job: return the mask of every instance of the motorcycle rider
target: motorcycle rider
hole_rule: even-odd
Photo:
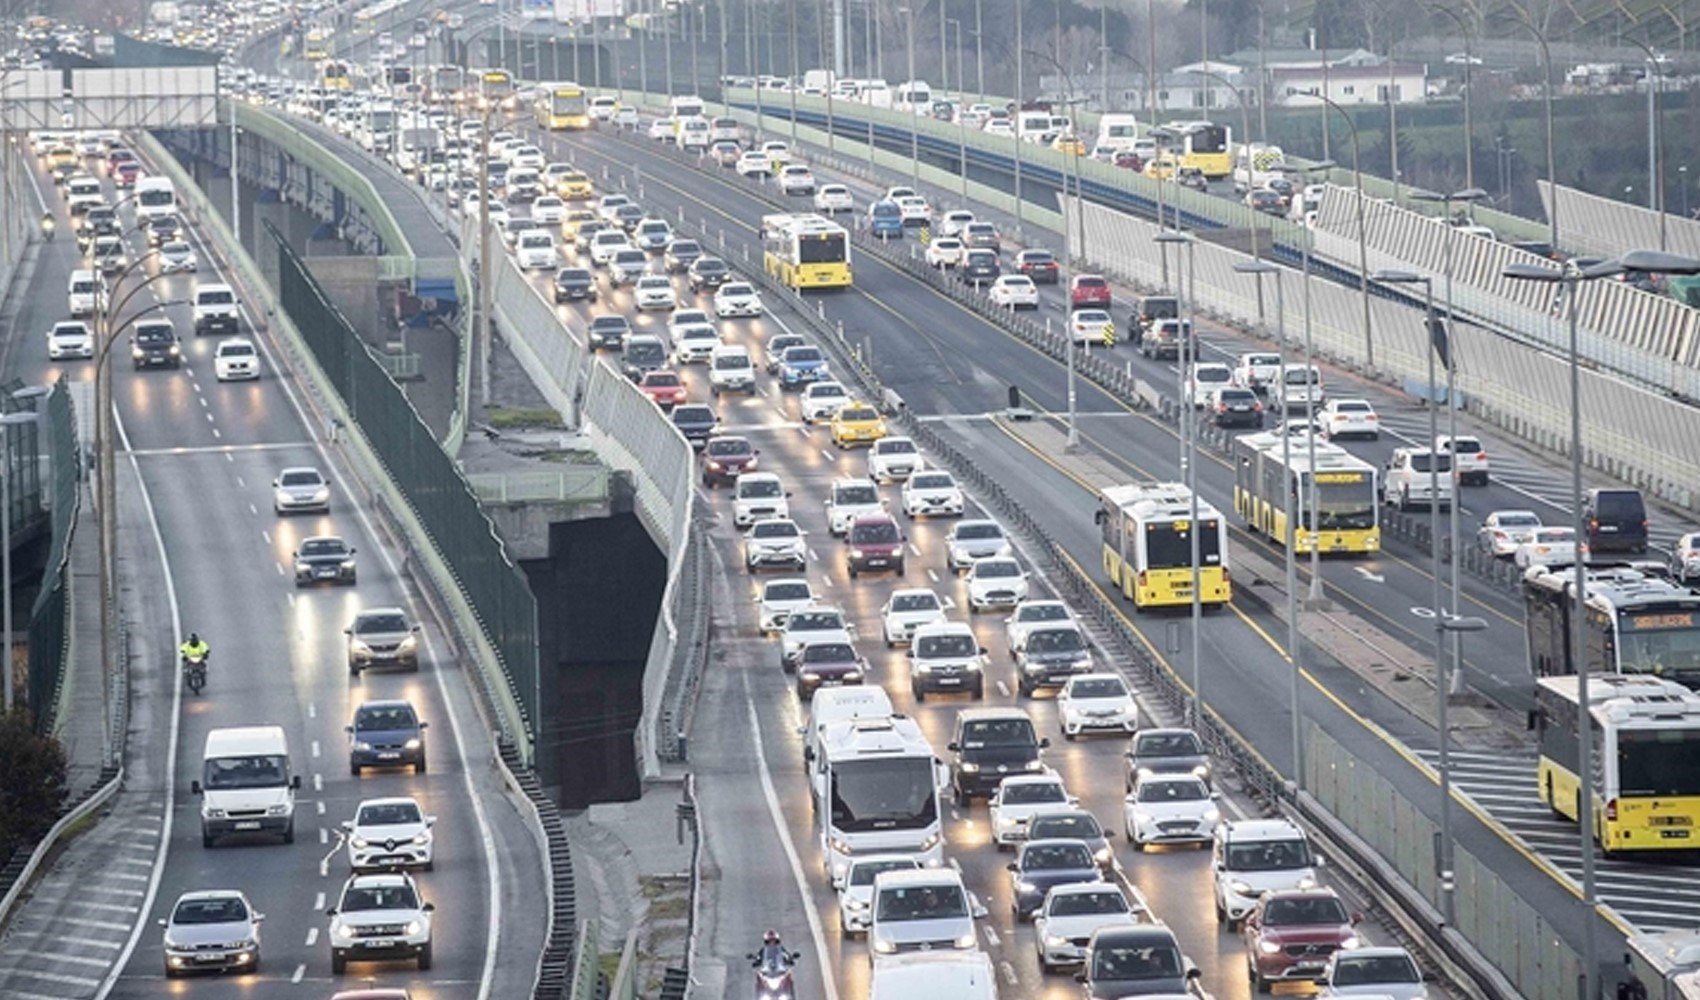
[[[191,632],[187,639],[180,647],[180,656],[185,663],[197,658],[205,665],[210,653],[210,646],[199,637],[198,633]]]
[[[762,949],[753,956],[755,967],[771,974],[775,974],[789,970],[799,957],[797,953],[787,951],[783,946],[777,930],[770,929],[764,933],[764,941]]]

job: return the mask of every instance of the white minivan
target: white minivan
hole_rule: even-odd
[[[895,956],[875,963],[870,985],[869,1000],[998,1000],[995,969],[990,957],[982,951],[952,951],[946,952],[919,952]]]
[[[98,297],[102,289],[103,280],[94,270],[78,269],[71,272],[67,288],[69,313],[73,317],[91,316],[95,311]]]
[[[922,951],[941,952],[974,950],[977,943],[973,903],[959,872],[949,867],[881,872],[874,881],[869,939],[872,962],[877,969],[883,958],[903,953]]]
[[[203,846],[211,848],[221,837],[247,835],[276,835],[286,844],[294,843],[295,792],[300,786],[300,776],[292,774],[286,737],[282,726],[262,725],[215,729],[207,734],[203,750],[202,777],[191,784],[191,792],[201,798],[201,825]]]

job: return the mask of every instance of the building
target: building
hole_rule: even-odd
[[[1277,106],[1303,106],[1316,104],[1314,99],[1303,95],[1323,94],[1342,106],[1387,103],[1390,85],[1393,103],[1416,103],[1424,101],[1427,95],[1427,70],[1425,64],[1393,63],[1390,70],[1385,59],[1379,65],[1271,69],[1269,73],[1270,104]]]

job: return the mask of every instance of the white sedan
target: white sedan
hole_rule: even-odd
[[[1480,549],[1490,552],[1496,557],[1507,558],[1514,555],[1518,547],[1532,539],[1535,533],[1542,525],[1540,518],[1533,510],[1503,510],[1493,512],[1487,515],[1477,533],[1477,542]]]
[[[1327,436],[1332,440],[1355,436],[1378,440],[1380,436],[1379,418],[1372,406],[1367,400],[1355,398],[1330,398],[1316,415],[1327,431]]]
[[[814,196],[813,203],[816,210],[830,215],[842,211],[854,211],[854,200],[850,189],[842,184],[827,184],[819,187]]]
[[[789,164],[782,167],[778,176],[778,183],[781,193],[788,195],[811,195],[815,189],[815,179],[809,167],[799,164]]]
[[[1039,308],[1039,291],[1029,276],[1016,274],[999,276],[992,283],[987,294],[995,306],[1012,310],[1026,308],[1035,309]]]
[[[992,557],[975,560],[971,565],[966,580],[971,611],[979,611],[997,607],[1015,606],[1027,598],[1029,589],[1027,574],[1014,558]]]
[[[1233,370],[1225,364],[1214,362],[1196,362],[1191,365],[1191,369],[1186,379],[1187,392],[1194,407],[1204,407],[1209,403],[1212,395],[1216,390],[1232,384]]]
[[[962,516],[965,508],[964,494],[951,473],[937,470],[926,470],[910,476],[904,484],[901,493],[901,505],[905,514],[912,519],[924,516]]]
[[[1142,851],[1150,844],[1185,843],[1204,845],[1210,843],[1221,816],[1213,794],[1203,779],[1191,775],[1157,774],[1139,778],[1124,804],[1126,834],[1136,850]]]
[[[773,164],[777,166],[790,163],[791,157],[790,147],[784,141],[766,141],[761,146],[759,152],[763,155]]]
[[[1052,773],[1014,775],[1003,779],[989,801],[990,821],[995,843],[1001,848],[1012,845],[1025,838],[1027,823],[1035,813],[1054,810],[1059,807],[1075,805],[1076,801],[1067,791],[1061,778]]]
[[[220,342],[217,346],[214,357],[215,377],[217,381],[258,379],[260,375],[260,362],[258,353],[253,342],[244,338],[232,338]]]
[[[1076,883],[1056,886],[1047,893],[1044,906],[1035,916],[1035,933],[1039,961],[1042,971],[1049,972],[1059,966],[1080,964],[1084,958],[1085,946],[1074,942],[1088,941],[1098,929],[1135,926],[1141,918],[1119,887],[1106,883]]]
[[[912,195],[897,199],[901,218],[905,224],[913,222],[924,223],[930,219],[930,208],[925,198],[918,195]]]
[[[54,361],[68,359],[92,359],[95,353],[93,336],[87,324],[81,321],[58,321],[48,333],[47,340],[49,359]]]
[[[340,824],[348,834],[347,851],[350,866],[355,872],[417,866],[430,871],[433,867],[433,838],[431,830],[437,817],[425,814],[415,799],[408,797],[367,799],[356,806],[355,818]]]
[[[773,173],[773,164],[766,154],[759,151],[746,151],[740,155],[735,165],[735,169],[738,174],[745,177],[757,176],[765,178]]]
[[[967,226],[976,220],[972,211],[958,209],[945,212],[941,217],[937,226],[937,232],[939,236],[960,237]]]
[[[831,380],[825,380],[807,384],[800,393],[799,404],[803,423],[811,423],[830,418],[839,408],[851,401],[853,397],[841,383]]]
[[[639,310],[662,309],[674,309],[677,303],[676,294],[669,278],[659,275],[647,275],[638,279],[634,287],[635,304]]]
[[[780,632],[791,613],[815,603],[815,595],[809,582],[803,578],[777,578],[767,581],[762,587],[758,601],[758,623],[761,631],[765,636]]]
[[[648,138],[660,141],[673,141],[675,137],[675,119],[668,117],[664,117],[653,120],[648,127],[647,134]]]
[[[713,301],[715,315],[721,318],[755,316],[760,316],[764,311],[761,299],[754,287],[746,282],[729,282],[721,286],[715,293]]]
[[[532,203],[530,214],[532,219],[542,225],[557,225],[561,223],[565,212],[565,203],[560,197],[552,195],[546,195],[538,198]]]
[[[1088,673],[1069,678],[1057,697],[1058,714],[1065,739],[1072,741],[1084,731],[1107,730],[1131,734],[1138,728],[1138,711],[1131,692],[1123,678],[1116,673]]]
[[[958,237],[935,237],[928,244],[924,254],[925,263],[934,268],[947,268],[959,266],[963,261],[967,249]]]
[[[909,643],[917,629],[926,625],[946,623],[947,619],[944,603],[934,591],[926,588],[906,588],[893,591],[881,610],[882,634],[887,648]]]
[[[1542,527],[1535,530],[1531,539],[1518,546],[1512,556],[1515,565],[1522,570],[1535,566],[1569,565],[1576,561],[1576,551],[1574,529],[1567,527]]]
[[[1076,310],[1070,314],[1069,326],[1071,339],[1078,344],[1096,344],[1109,347],[1114,345],[1115,335],[1115,322],[1107,310],[1089,308]]]
[[[714,349],[722,344],[720,336],[713,326],[706,324],[690,324],[671,328],[674,362],[680,366],[708,362]]]
[[[1700,576],[1700,533],[1691,532],[1681,536],[1672,547],[1671,556],[1671,566],[1672,576],[1680,583],[1686,585]]]
[[[925,460],[912,439],[905,436],[888,436],[872,443],[868,456],[868,477],[878,483],[906,479],[925,467]]]

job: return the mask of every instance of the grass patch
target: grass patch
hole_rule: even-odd
[[[540,427],[562,427],[563,423],[557,411],[546,408],[523,408],[491,407],[486,416],[486,422],[491,426],[498,429],[506,429]]]
[[[670,896],[663,899],[651,899],[648,914],[650,921],[681,920],[687,917],[689,910],[689,898],[682,896]]]
[[[621,957],[621,952],[615,952],[601,953],[598,957],[598,969],[608,980],[611,986],[613,980],[617,973]]]

